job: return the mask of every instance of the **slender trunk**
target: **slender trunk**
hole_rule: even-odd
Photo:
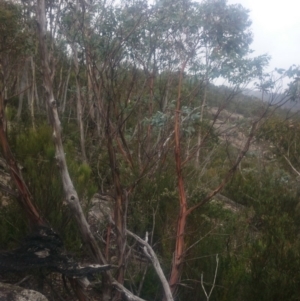
[[[186,144],[186,153],[185,157],[188,158],[190,155],[190,150],[191,138],[192,137],[188,136]]]
[[[87,91],[88,95],[87,97],[88,99],[89,113],[94,123],[96,122],[96,110],[93,98],[93,89],[92,72],[93,72],[92,68],[89,45],[87,46],[86,47],[86,52],[87,70]],[[88,41],[90,37],[88,35]]]
[[[27,96],[28,108],[30,112],[31,95],[32,91],[30,88],[29,88],[27,90]],[[28,87],[30,87],[30,83],[29,80],[28,75],[27,73],[26,82],[26,86]]]
[[[90,69],[91,75],[91,87],[94,93],[94,97],[95,99],[93,102],[93,110],[95,114],[95,120],[98,137],[101,139],[105,133],[103,130],[105,123],[102,121],[105,120],[105,111],[103,102],[102,91],[102,79],[100,75],[100,71],[98,74],[97,68],[92,68]]]
[[[150,93],[149,110],[149,119],[151,119],[153,115],[153,103],[154,93],[153,89],[154,81],[154,71],[151,75],[150,80]],[[148,155],[150,152],[150,151],[152,144],[151,139],[152,141],[152,127],[151,122],[148,126],[147,133],[147,148],[146,148]]]
[[[59,82],[57,90],[56,99],[60,99],[61,90],[62,84],[62,78],[63,66],[61,66],[59,80]]]
[[[83,29],[84,38],[85,42],[84,47],[85,45],[86,68],[87,82],[87,94],[89,114],[93,123],[95,124],[97,132],[98,138],[103,138],[104,133],[102,129],[106,123],[103,122],[105,114],[105,110],[104,110],[101,92],[102,92],[102,80],[100,75],[100,71],[101,67],[98,68],[93,65],[90,41],[91,41],[91,30],[88,26]],[[91,2],[92,1],[88,0],[84,3],[82,0],[81,4],[85,15],[85,19],[90,19],[90,13],[89,9],[91,6]]]
[[[125,266],[124,256],[125,258],[126,234],[126,225],[125,221],[126,209],[126,199],[121,185],[119,169],[117,165],[116,154],[113,144],[110,122],[109,117],[110,113],[110,105],[108,105],[107,118],[106,134],[108,143],[108,151],[112,175],[115,189],[115,196],[114,221],[117,232],[116,234],[117,238],[118,260],[118,264],[117,281],[122,284],[124,283]],[[121,300],[121,295],[117,294],[116,298],[113,300]]]
[[[32,79],[31,92],[31,96],[29,100],[28,98],[29,103],[30,113],[32,125],[32,127],[35,131],[35,123],[34,108],[34,104],[35,96],[34,98],[35,92],[35,67],[32,55],[30,58],[30,59],[32,71]]]
[[[33,61],[33,57],[30,58],[32,58],[31,62],[32,72],[32,80],[34,91],[36,107],[38,113],[41,108],[40,107],[40,101],[38,93],[37,85],[36,70],[36,65],[34,59]],[[36,47],[34,57],[38,54],[38,49],[39,45],[37,40],[36,45]]]
[[[20,82],[19,87],[20,91],[22,91],[24,90],[26,85],[27,71],[27,67],[28,63],[26,59],[24,66],[24,67],[21,73],[19,79],[20,77]],[[24,92],[21,92],[19,95],[19,100],[17,114],[17,118],[18,122],[20,120],[23,106]]]
[[[73,45],[73,55],[75,71],[76,90],[76,94],[77,114],[77,120],[79,128],[80,136],[80,144],[81,148],[82,160],[83,162],[87,162],[87,158],[85,148],[85,137],[83,119],[83,114],[81,98],[81,93],[79,77],[79,68],[77,50],[75,45]]]
[[[187,202],[182,171],[181,149],[180,140],[180,132],[181,100],[181,95],[183,75],[185,67],[187,62],[184,62],[181,69],[179,81],[177,102],[175,116],[175,124],[174,128],[175,140],[175,157],[177,178],[177,182],[179,194],[179,198],[180,208],[177,224],[176,241],[175,249],[173,257],[172,267],[170,276],[169,283],[171,290],[173,296],[175,296],[181,276],[182,268],[183,257],[185,246],[185,239],[184,241],[187,215]]]
[[[204,90],[203,101],[202,101],[200,117],[200,123],[201,125],[203,121],[204,111],[206,106],[207,94],[207,88],[208,82],[207,78],[205,79]],[[202,140],[201,129],[201,127],[199,130],[197,142],[196,162],[196,165],[199,166],[200,162],[200,149]]]
[[[40,110],[40,102],[38,92],[36,81],[34,81],[34,91],[36,103],[36,108],[38,113]]]
[[[77,193],[71,180],[66,162],[65,154],[62,143],[61,126],[57,110],[57,107],[53,92],[52,73],[49,64],[49,58],[46,40],[46,25],[45,4],[45,0],[38,0],[37,12],[38,20],[38,32],[39,36],[40,50],[43,73],[43,80],[46,93],[46,100],[48,104],[48,110],[51,124],[53,131],[53,137],[56,150],[56,157],[61,174],[66,200],[77,222],[83,241],[89,249],[91,256],[99,263],[106,263],[106,262],[98,246],[94,237],[91,232],[81,207]]]
[[[139,169],[141,172],[143,168],[142,159],[142,141],[141,137],[142,129],[142,121],[141,106],[139,106],[138,109],[138,123],[137,128],[138,146],[137,145],[138,161]]]
[[[169,97],[169,92],[172,82],[172,80],[170,74],[169,74],[167,79],[166,88],[162,103],[162,112],[164,113],[168,105]]]
[[[206,48],[206,55],[205,59],[206,65],[206,69],[204,81],[204,92],[203,99],[201,107],[200,120],[200,127],[203,121],[204,111],[206,106],[207,98],[207,90],[209,81],[208,74],[209,55],[207,47]],[[200,151],[202,139],[201,134],[201,127],[199,130],[197,142],[196,162],[196,165],[199,166],[200,162]]]
[[[68,90],[69,78],[70,80],[71,66],[72,66],[70,62],[70,66],[68,70],[67,78],[64,84],[63,97],[62,101],[61,112],[63,113],[65,112],[66,104],[67,94]]]

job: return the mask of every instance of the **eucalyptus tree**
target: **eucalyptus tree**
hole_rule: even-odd
[[[65,35],[76,37],[76,43],[85,57],[82,64],[85,69],[87,79],[89,115],[97,130],[97,139],[106,146],[110,164],[112,181],[112,190],[115,201],[114,208],[114,226],[116,230],[116,247],[118,262],[118,268],[115,276],[119,285],[124,283],[126,246],[126,218],[128,202],[127,192],[124,187],[118,166],[117,153],[120,152],[124,157],[125,161],[132,165],[132,159],[124,137],[124,120],[123,103],[128,102],[129,97],[127,85],[134,85],[134,78],[128,77],[129,73],[123,60],[124,56],[123,44],[132,34],[140,22],[140,12],[136,10],[136,16],[125,10],[131,7],[118,9],[108,4],[97,1],[93,3],[82,3],[76,7],[76,11],[69,10],[64,19]],[[107,239],[107,250],[110,246],[110,238],[108,234]],[[75,43],[69,39],[73,52]],[[105,260],[110,261],[109,252],[107,252]],[[120,292],[113,297],[116,299],[120,298]],[[119,88],[121,83],[123,86],[123,90]],[[117,140],[117,147],[113,141]],[[73,22],[75,16],[76,22]]]
[[[82,64],[79,63],[78,53],[81,49],[82,52],[82,43],[81,30],[84,30],[85,24],[82,20],[82,14],[79,1],[76,1],[75,5],[68,4],[63,10],[64,13],[62,18],[60,30],[61,33],[72,50],[72,56],[73,66],[75,77],[75,91],[77,119],[79,129],[80,137],[80,144],[82,159],[83,162],[87,162],[86,148],[85,141],[85,135],[83,117],[83,109],[84,105],[82,99],[82,86],[83,84],[80,78],[80,68]]]
[[[251,52],[249,47],[252,40],[249,28],[250,24],[247,11],[242,6],[230,6],[224,1],[219,1],[198,3],[190,1],[156,1],[152,8],[149,20],[138,36],[142,42],[141,46],[136,40],[133,44],[131,53],[146,72],[150,79],[152,92],[154,91],[155,77],[161,72],[166,70],[178,73],[176,81],[177,91],[174,95],[176,99],[174,115],[169,121],[173,120],[175,126],[171,132],[172,138],[170,142],[174,143],[177,180],[180,205],[175,242],[176,242],[169,282],[173,296],[176,293],[181,275],[185,249],[185,233],[187,218],[193,211],[209,201],[215,194],[221,190],[231,177],[247,151],[256,129],[257,119],[253,124],[247,141],[231,167],[219,185],[200,202],[194,206],[190,206],[188,200],[184,182],[183,167],[190,158],[183,159],[182,150],[183,102],[192,105],[195,100],[193,93],[185,94],[184,89],[185,80],[191,72],[197,73],[202,80],[204,88],[204,98],[199,116],[202,123],[206,97],[206,92],[209,81],[220,76],[237,85],[248,82],[256,76],[261,74],[263,68],[267,61],[265,56],[253,59],[247,57]],[[202,140],[198,138],[198,144],[196,148],[198,155]],[[150,104],[150,116],[152,108]],[[195,85],[194,89],[200,88]]]
[[[205,1],[199,6],[198,13],[198,18],[202,20],[199,30],[199,34],[201,38],[201,45],[195,59],[191,65],[191,70],[200,76],[204,82],[201,108],[200,113],[200,125],[203,121],[204,113],[207,101],[207,91],[209,88],[209,83],[219,78],[236,87],[247,84],[252,79],[262,74],[263,67],[267,66],[268,60],[268,55],[263,55],[253,58],[250,57],[252,51],[250,47],[252,42],[251,22],[249,18],[249,11],[239,4],[232,5],[228,5],[226,0],[220,0],[216,1]],[[197,145],[196,161],[199,165],[201,142],[201,131],[199,131]]]
[[[196,97],[184,91],[185,80],[196,67],[205,88],[210,79],[221,76],[238,85],[260,74],[266,58],[262,57],[255,60],[247,59],[251,37],[247,13],[239,6],[228,7],[225,1],[199,3],[188,1],[157,1],[152,7],[142,1],[132,3],[124,1],[116,9],[99,5],[100,15],[89,13],[90,23],[82,29],[83,43],[89,64],[88,71],[97,110],[103,121],[97,120],[98,133],[105,126],[105,137],[107,145],[115,197],[114,221],[117,232],[118,262],[119,267],[117,279],[121,284],[124,280],[124,263],[126,244],[126,217],[130,194],[140,180],[147,174],[151,174],[161,161],[161,153],[175,146],[175,159],[180,208],[175,240],[176,244],[169,283],[174,296],[176,293],[181,275],[185,251],[185,234],[187,218],[193,211],[206,203],[223,188],[232,176],[248,149],[259,121],[254,121],[248,138],[243,148],[219,185],[200,202],[194,206],[189,205],[182,170],[184,165],[190,158],[182,159],[182,131],[183,101],[190,105]],[[127,124],[132,121],[135,112],[142,112],[137,116],[147,116],[146,124],[140,119],[132,132],[132,136],[138,135],[138,144],[139,172],[136,174],[136,163],[132,154],[136,149],[131,142]],[[160,98],[163,118],[167,116],[168,125],[166,134],[162,138],[158,136],[154,137],[153,127],[158,116],[155,101]],[[165,94],[162,102],[158,91],[162,73],[167,75],[166,89],[172,86],[172,93],[176,100],[173,109]],[[134,175],[132,182],[121,172],[119,167],[123,160]],[[197,82],[193,89],[201,89]],[[143,69],[143,76],[137,79],[137,77]],[[143,97],[148,101],[142,104]],[[202,108],[202,115],[205,102]]]

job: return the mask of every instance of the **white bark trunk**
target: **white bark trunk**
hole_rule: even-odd
[[[35,129],[35,122],[34,109],[35,91],[35,67],[32,55],[30,58],[30,59],[32,71],[32,82],[31,91],[31,95],[30,99],[28,99],[30,111],[31,120],[33,129]]]
[[[58,114],[56,102],[54,98],[52,82],[52,73],[50,69],[48,52],[46,40],[46,27],[45,4],[45,0],[39,0],[37,9],[38,11],[39,39],[41,51],[41,58],[43,70],[43,78],[46,95],[50,120],[53,131],[53,137],[56,150],[56,159],[60,169],[66,201],[70,208],[76,220],[82,236],[83,240],[88,247],[91,255],[98,263],[106,263],[106,262],[98,246],[94,237],[91,232],[81,207],[77,193],[71,180],[66,162],[65,155],[62,143],[61,129],[61,125]]]
[[[79,67],[78,60],[77,49],[75,45],[72,46],[73,50],[73,57],[75,70],[76,84],[76,94],[77,114],[77,120],[79,128],[80,136],[80,141],[81,151],[83,162],[87,162],[87,158],[85,148],[85,137],[84,133],[83,116],[81,99],[81,95],[79,79]]]

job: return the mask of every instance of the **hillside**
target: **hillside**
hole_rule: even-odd
[[[14,290],[20,294],[25,290],[39,291],[50,301],[63,300],[162,301],[197,300],[240,301],[299,300],[299,200],[298,181],[300,167],[299,154],[299,119],[297,114],[283,107],[283,102],[299,98],[296,82],[299,72],[296,66],[281,74],[291,81],[290,90],[282,91],[265,72],[270,57],[264,55],[253,57],[251,26],[248,11],[240,5],[232,5],[223,0],[198,2],[160,0],[153,3],[146,1],[11,1],[0,1],[0,198],[0,296]],[[271,103],[243,93],[240,88],[259,79],[278,101]],[[218,77],[226,80],[227,86],[212,85]]]
[[[249,89],[245,89],[243,92],[244,95],[251,96],[258,100],[262,100],[265,102],[274,102],[272,103],[280,102],[283,98],[284,100],[284,95],[279,93],[264,93],[264,94],[260,91],[251,90]],[[283,103],[282,108],[289,110],[293,112],[296,112],[300,110],[300,105],[299,101],[292,100],[288,100],[288,99]]]

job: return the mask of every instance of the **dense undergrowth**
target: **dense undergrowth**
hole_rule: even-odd
[[[200,282],[202,272],[205,286],[208,291],[214,278],[217,253],[220,259],[214,292],[211,300],[278,300],[278,295],[283,301],[287,294],[293,300],[298,300],[298,277],[297,267],[299,259],[299,195],[296,187],[297,180],[287,164],[283,162],[276,148],[276,159],[271,159],[261,153],[259,158],[250,154],[243,162],[239,171],[227,186],[223,194],[235,202],[245,206],[243,210],[234,211],[224,207],[222,203],[215,201],[204,206],[190,216],[186,242],[187,248],[181,288],[178,296],[179,300],[192,300],[195,295],[205,297]],[[62,237],[69,252],[82,256],[83,250],[75,223],[65,204],[60,176],[55,161],[55,153],[49,126],[43,122],[34,130],[25,124],[21,127],[11,127],[9,138],[13,152],[21,166],[23,175],[38,208],[49,223]],[[142,237],[146,231],[152,231],[152,242],[167,275],[174,245],[173,234],[178,209],[175,201],[177,190],[173,175],[174,167],[172,160],[166,159],[165,164],[159,167],[155,172],[143,179],[132,195],[128,210],[128,227]],[[89,201],[95,192],[104,190],[109,191],[111,180],[105,152],[92,151],[95,155],[91,157],[92,165],[81,163],[77,136],[73,133],[74,127],[70,125],[64,127],[66,153],[71,174],[79,193],[85,211],[89,210]],[[228,149],[220,147],[211,160],[204,177],[200,171],[191,165],[185,171],[187,189],[190,204],[196,204],[205,196],[207,191],[222,177],[222,167],[226,170]],[[17,246],[19,241],[28,231],[24,217],[16,204],[13,200],[9,205],[1,209],[1,227],[0,244],[3,251]],[[157,291],[159,283],[154,271],[149,267],[141,297],[154,300],[158,299],[161,292]],[[262,146],[266,141],[265,132],[268,140],[275,139],[279,134],[274,127],[274,122],[269,121],[259,135]],[[137,289],[142,276],[139,272],[132,276],[130,284]],[[277,118],[276,123],[281,124],[278,130],[283,131],[284,122]],[[283,136],[278,136],[284,148]],[[290,136],[285,136],[287,143],[291,140]]]

